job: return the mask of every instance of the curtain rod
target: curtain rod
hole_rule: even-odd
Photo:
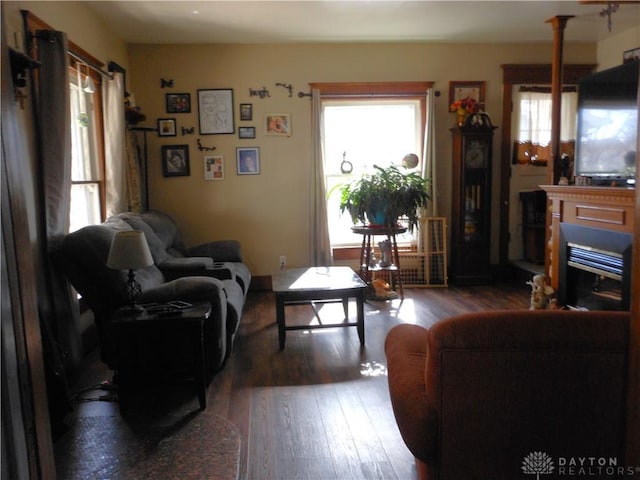
[[[107,72],[95,66],[80,56],[70,51],[66,52],[72,57],[83,64],[104,76],[108,77],[109,79],[113,79],[113,75],[114,76],[112,72]]]
[[[406,93],[341,93],[337,94],[329,93],[320,93],[320,98],[372,98],[372,99],[384,97],[391,98],[403,98],[412,97],[410,98],[422,97],[429,93],[425,91],[426,92]]]

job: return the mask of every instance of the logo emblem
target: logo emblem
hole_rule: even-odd
[[[555,468],[551,457],[543,452],[532,452],[525,457],[522,463],[522,471],[526,474],[536,475],[536,480],[539,480],[541,475],[551,474]]]

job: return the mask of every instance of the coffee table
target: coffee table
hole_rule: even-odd
[[[347,327],[356,326],[361,345],[365,344],[364,319],[364,302],[367,285],[351,268],[338,266],[325,267],[296,268],[283,271],[273,276],[272,286],[276,299],[276,314],[279,336],[279,344],[280,350],[284,349],[287,330],[304,330],[324,328]],[[286,325],[285,318],[285,305],[311,304],[319,321],[318,325]],[[342,323],[325,324],[321,322],[314,304],[332,301],[342,301],[345,317]],[[357,308],[357,322],[348,322],[348,301],[350,297],[355,297]]]

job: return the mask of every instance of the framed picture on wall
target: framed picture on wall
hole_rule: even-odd
[[[451,81],[449,84],[449,105],[451,105],[458,100],[460,100],[468,97],[478,102],[481,108],[484,108],[485,96],[485,81]]]
[[[204,180],[224,180],[224,165],[222,156],[204,156]]]
[[[234,121],[233,98],[233,89],[202,89],[198,91],[199,127],[201,135],[210,134],[232,134],[235,132]]]
[[[240,139],[252,139],[256,138],[255,127],[239,127],[239,135],[238,135]]]
[[[240,120],[243,121],[250,121],[253,119],[252,110],[252,104],[244,103],[240,105]]]
[[[166,109],[167,113],[191,113],[191,102],[189,93],[171,93],[166,95]]]
[[[189,153],[189,149],[188,145],[165,145],[161,147],[161,153],[163,173],[165,177],[182,176],[190,176]]]
[[[175,119],[169,118],[162,118],[158,120],[158,136],[176,136],[176,123]]]
[[[260,164],[259,147],[240,147],[236,149],[237,169],[237,175],[260,175]]]
[[[280,136],[291,136],[291,115],[287,113],[270,113],[265,116],[265,132],[267,135]]]

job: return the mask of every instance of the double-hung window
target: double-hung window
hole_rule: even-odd
[[[104,209],[104,161],[102,109],[102,98],[100,90],[100,75],[93,74],[93,89],[87,79],[92,73],[88,67],[78,62],[72,62],[70,69],[70,89],[72,177],[70,216],[70,231],[74,231],[86,225],[96,224],[102,221]]]
[[[422,157],[425,117],[425,89],[419,94],[408,94],[402,90],[404,83],[397,85],[397,94],[393,94],[394,84],[387,84],[384,94],[360,94],[352,89],[347,95],[328,95],[321,100],[322,108],[323,148],[325,183],[327,194],[327,209],[330,240],[333,248],[352,247],[362,244],[362,236],[351,233],[352,221],[348,213],[339,214],[340,187],[364,174],[375,174],[374,165],[386,167],[392,164],[399,165],[406,154],[414,153]],[[409,244],[415,241],[413,236],[406,234],[398,238],[399,243]],[[422,163],[416,168],[421,169]],[[363,87],[362,93],[367,90]]]

